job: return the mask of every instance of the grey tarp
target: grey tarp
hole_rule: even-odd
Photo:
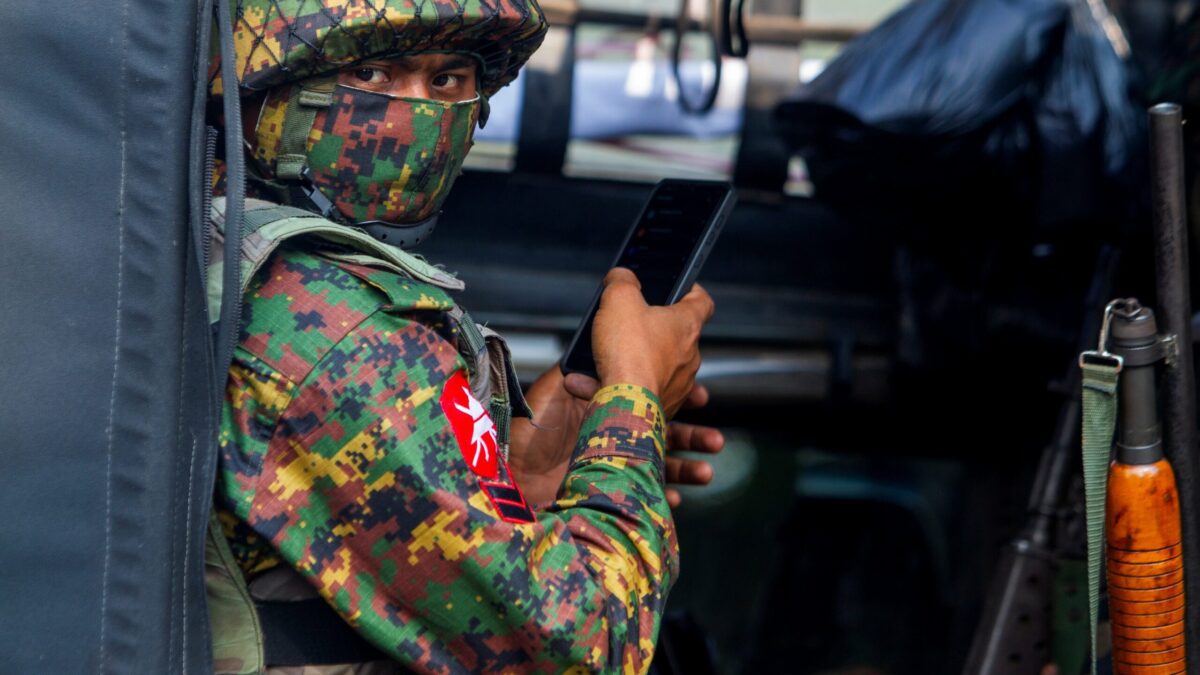
[[[211,672],[202,581],[202,540],[213,470],[211,358],[194,250],[189,245],[189,213],[198,213],[189,189],[198,15],[196,3],[159,0],[43,2],[16,0],[0,3],[0,317],[0,674]]]

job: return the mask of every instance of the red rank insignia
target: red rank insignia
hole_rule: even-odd
[[[458,371],[447,381],[440,398],[440,405],[449,421],[463,457],[473,472],[483,478],[495,480],[498,476],[498,441],[495,425],[486,408],[471,394],[468,381],[463,371]]]
[[[512,523],[521,524],[535,523],[535,518],[516,482],[508,474],[506,482],[480,481],[481,486],[502,520]],[[505,463],[505,473],[510,474]]]

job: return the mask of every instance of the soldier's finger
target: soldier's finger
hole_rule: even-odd
[[[686,485],[706,485],[713,479],[713,469],[709,463],[701,460],[691,460],[668,456],[665,467],[666,483]]]
[[[626,268],[618,267],[613,267],[606,275],[603,281],[603,286],[608,287],[615,284],[631,284],[640,291],[641,287],[640,282],[635,273]]]
[[[709,392],[705,386],[697,383],[689,393],[683,405],[684,408],[699,408],[707,405],[709,398]]]
[[[590,400],[600,388],[600,384],[596,379],[581,373],[570,373],[564,378],[563,385],[564,389],[574,397],[585,400]]]
[[[725,439],[719,430],[715,428],[678,422],[671,422],[668,428],[667,444],[668,449],[674,451],[685,451],[702,452],[712,454],[719,453],[724,447]]]
[[[706,323],[712,316],[715,310],[715,304],[712,298],[702,286],[697,283],[691,289],[677,304],[687,306],[700,317],[702,323]]]
[[[673,509],[678,507],[682,501],[682,497],[678,491],[672,488],[665,488],[665,494],[669,507]]]
[[[602,309],[615,305],[623,305],[627,308],[631,305],[635,307],[644,307],[646,303],[636,276],[629,270],[621,268],[613,268],[604,279],[604,289],[602,293],[600,305]]]

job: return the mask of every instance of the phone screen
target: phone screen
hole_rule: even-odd
[[[670,295],[716,211],[724,200],[727,190],[705,185],[680,184],[656,191],[615,266],[630,268],[637,276],[647,303],[653,305],[665,305],[677,300]]]
[[[679,287],[680,280],[690,273],[693,279],[704,259],[697,257],[697,248],[709,230],[720,225],[731,190],[727,183],[688,181],[663,181],[654,192],[643,210],[641,217],[630,232],[614,266],[627,268],[635,273],[642,287],[642,293],[649,305],[665,305],[673,303],[690,289]],[[581,372],[595,376],[595,367],[592,357],[592,326],[599,299],[598,295],[585,322],[577,333],[563,362],[564,372]]]

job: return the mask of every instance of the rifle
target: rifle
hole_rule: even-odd
[[[1152,519],[1159,545],[1179,542],[1183,561],[1200,561],[1200,515],[1196,503],[1200,466],[1196,451],[1196,399],[1192,350],[1190,284],[1185,208],[1181,108],[1173,104],[1160,104],[1150,108],[1151,177],[1157,296],[1165,336],[1160,339],[1155,329],[1151,334],[1168,366],[1164,372],[1165,441],[1160,446],[1165,462],[1137,463],[1155,456],[1128,452],[1113,466],[1109,534],[1114,542],[1133,535],[1123,518],[1118,522],[1115,514],[1127,506],[1148,503],[1141,475],[1151,473],[1155,495],[1178,494],[1174,510],[1157,508]],[[1060,434],[1074,427],[1059,420],[1055,443],[1047,448],[1039,468],[1030,523],[1005,551],[964,671],[965,675],[1034,673],[1045,662],[1050,641],[1044,588],[1039,598],[1029,579],[1044,580],[1054,568],[1054,555],[1049,545],[1051,516],[1046,509],[1061,499],[1067,443]],[[1184,664],[1185,642],[1200,640],[1200,603],[1185,604],[1183,597],[1200,595],[1200,574],[1189,572],[1185,562],[1176,571],[1161,560],[1147,560],[1142,572],[1157,570],[1152,580],[1143,575],[1113,576],[1110,591],[1114,622],[1114,655],[1117,672],[1174,673],[1168,663]],[[1133,377],[1121,443],[1133,447],[1147,442],[1146,415],[1156,410],[1152,362],[1136,367],[1149,369]],[[1117,319],[1121,342],[1137,341],[1132,324],[1140,322],[1143,333],[1153,322],[1127,308],[1125,316]],[[1134,618],[1133,608],[1152,608],[1159,617],[1183,620],[1181,641],[1167,624],[1146,625],[1150,619]],[[1133,570],[1123,558],[1117,545],[1109,554],[1117,575]],[[1136,648],[1147,654],[1152,646],[1171,659],[1150,667],[1151,656],[1128,656]],[[1193,659],[1188,675],[1200,675],[1200,659]],[[1063,413],[1079,414],[1074,400],[1066,402]],[[1106,354],[1103,338],[1095,356]],[[1154,548],[1154,542],[1145,540],[1136,545]],[[1101,302],[1089,293],[1094,308]],[[1165,595],[1177,595],[1162,605]],[[1178,593],[1181,574],[1183,593]]]
[[[1166,335],[1160,335],[1153,313],[1134,300],[1115,300],[1107,305],[1098,350],[1080,354],[1083,375],[1083,457],[1087,507],[1092,668],[1095,674],[1102,540],[1107,539],[1109,602],[1112,624],[1114,672],[1138,675],[1163,675],[1198,671],[1195,658],[1187,668],[1186,642],[1197,631],[1196,608],[1185,601],[1200,579],[1186,570],[1189,560],[1194,567],[1200,539],[1196,534],[1195,483],[1197,474],[1194,371],[1192,361],[1190,283],[1184,210],[1181,108],[1171,103],[1150,108],[1151,164],[1157,289]],[[1165,361],[1166,444],[1159,423],[1154,365]],[[1115,458],[1110,462],[1114,429],[1119,391],[1120,435]],[[1107,351],[1111,320],[1113,352]]]
[[[1055,575],[1059,547],[1054,540],[1062,514],[1061,503],[1071,476],[1080,416],[1079,370],[1073,361],[1066,375],[1068,397],[1062,404],[1051,440],[1042,453],[1027,508],[1029,519],[1017,536],[1003,549],[963,671],[964,675],[1037,675],[1043,666],[1051,661],[1051,585]],[[1084,300],[1084,321],[1080,336],[1081,345],[1100,328],[1101,315],[1094,311],[1109,295],[1119,256],[1112,247],[1103,247],[1098,256],[1092,281]]]

